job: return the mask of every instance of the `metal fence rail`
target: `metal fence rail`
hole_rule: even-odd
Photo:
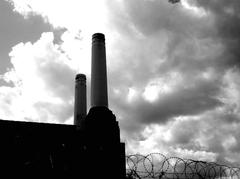
[[[198,161],[190,159],[184,159],[177,157],[167,157],[160,153],[150,153],[152,154],[144,155],[137,154],[131,155],[126,156],[127,172],[127,178],[132,179],[191,179],[240,179],[240,168],[223,165],[217,163],[211,162]]]

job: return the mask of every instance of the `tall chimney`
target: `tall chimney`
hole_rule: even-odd
[[[91,107],[101,106],[108,107],[108,101],[107,82],[107,78],[106,59],[105,40],[104,34],[100,33],[94,33],[92,37],[92,57],[91,76]]]
[[[85,118],[87,113],[86,100],[86,76],[83,74],[77,74],[75,80],[75,97],[74,114],[74,125],[80,126],[82,122]]]

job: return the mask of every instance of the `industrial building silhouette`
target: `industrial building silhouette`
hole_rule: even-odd
[[[92,36],[92,59],[91,82],[91,107],[87,115],[86,100],[86,75],[77,73],[75,81],[75,96],[74,119],[74,125],[54,124],[13,121],[0,120],[0,140],[1,144],[0,151],[0,170],[2,175],[7,174],[8,178],[12,176],[38,178],[48,177],[81,178],[111,178],[120,179],[125,178],[126,174],[125,161],[125,144],[120,141],[120,131],[118,123],[115,116],[108,107],[107,84],[106,56],[105,47],[105,39],[104,34],[97,33]]]

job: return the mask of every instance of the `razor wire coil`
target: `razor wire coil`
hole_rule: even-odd
[[[160,153],[151,153],[147,155],[135,154],[126,156],[127,178],[132,179],[240,179],[240,168],[236,167],[233,167],[212,162],[201,161],[189,159],[184,159],[177,157],[167,157]]]

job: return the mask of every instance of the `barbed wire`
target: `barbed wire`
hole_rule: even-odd
[[[152,154],[144,155],[138,154],[130,155],[126,156],[127,172],[127,178],[130,179],[240,179],[240,168],[236,167],[233,167],[212,162],[199,161],[190,159],[184,159],[177,157],[167,157],[160,153],[150,153]]]

